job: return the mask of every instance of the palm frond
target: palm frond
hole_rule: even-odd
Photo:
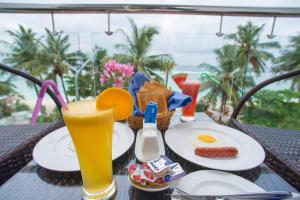
[[[201,63],[201,64],[197,66],[200,68],[202,68],[207,69],[212,72],[215,73],[220,73],[221,72],[219,68],[216,66],[206,63]]]
[[[264,49],[269,48],[273,49],[277,49],[281,48],[281,46],[279,42],[275,41],[273,42],[265,42],[257,44],[258,47]]]

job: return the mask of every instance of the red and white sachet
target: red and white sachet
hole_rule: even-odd
[[[130,176],[130,178],[138,183],[143,184],[141,185],[146,185],[146,181],[144,180],[142,180],[141,175],[141,166],[138,164],[133,164],[128,168],[128,172]]]

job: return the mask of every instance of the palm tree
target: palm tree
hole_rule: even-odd
[[[16,96],[22,97],[21,95],[17,93],[16,88],[16,87],[13,83],[12,78],[11,76],[5,77],[6,72],[5,74],[3,71],[0,71],[0,78],[1,76],[0,85],[0,98],[3,97],[5,98],[7,96]],[[0,118],[4,116],[7,116],[11,114],[11,110],[10,108],[5,101],[1,101],[0,99]]]
[[[238,48],[237,50],[236,59],[237,66],[243,70],[243,77],[241,86],[242,90],[242,93],[244,93],[245,87],[246,75],[248,71],[253,72],[258,76],[265,71],[266,65],[266,61],[273,60],[274,58],[273,54],[266,50],[280,48],[280,44],[277,42],[260,42],[260,35],[264,27],[264,24],[260,26],[255,25],[248,21],[246,25],[239,25],[236,33],[230,34],[225,37],[226,38],[234,41]],[[250,63],[252,67],[251,70],[247,68]]]
[[[163,71],[165,72],[166,76],[165,81],[165,85],[168,86],[168,83],[169,75],[172,70],[176,64],[174,60],[171,56],[167,57],[164,57],[162,61],[163,63]]]
[[[216,80],[218,80],[221,84],[216,84],[213,80],[208,80],[202,87],[202,91],[206,91],[208,92],[204,98],[210,102],[215,105],[217,101],[221,98],[221,104],[220,111],[223,112],[225,111],[227,100],[230,99],[232,106],[235,106],[238,102],[240,98],[241,94],[240,85],[243,78],[243,70],[237,67],[237,56],[238,48],[234,45],[226,45],[221,48],[214,51],[217,56],[218,66],[216,66],[205,63],[200,64],[199,67],[203,68],[206,70],[208,70],[214,74]],[[254,81],[252,76],[245,76],[245,86],[249,87],[250,86],[254,85]]]
[[[300,35],[298,35],[290,38],[290,44],[281,52],[281,56],[274,60],[275,67],[272,70],[273,72],[278,73],[282,73],[292,71],[300,68]],[[295,77],[297,78],[293,78],[291,88],[293,90],[300,92],[300,77]]]
[[[230,34],[225,37],[228,39],[234,41],[237,46],[236,63],[241,68],[246,72],[248,69],[248,64],[251,64],[252,68],[256,75],[260,75],[261,73],[265,71],[266,61],[275,59],[274,58],[273,54],[266,50],[269,49],[280,48],[280,44],[277,42],[260,42],[260,35],[265,25],[258,26],[253,24],[249,21],[246,25],[239,25],[236,33]]]
[[[46,28],[46,39],[45,43],[42,44],[42,49],[38,58],[40,64],[51,68],[52,70],[47,72],[46,77],[46,79],[53,79],[57,84],[57,75],[60,79],[62,84],[66,99],[68,102],[68,98],[64,81],[64,74],[68,72],[68,64],[73,63],[74,63],[78,56],[76,52],[70,52],[70,47],[69,36],[64,34],[61,30],[58,34],[54,36],[51,31]]]
[[[97,46],[95,46],[93,52],[94,52],[93,57],[94,65],[100,69],[97,70],[99,70],[103,68],[106,61],[109,60],[108,53],[107,55],[107,50],[101,47]]]
[[[93,50],[92,60],[90,56],[80,51],[76,52],[78,56],[77,59],[70,63],[69,63],[72,67],[68,66],[73,75],[66,75],[66,81],[68,84],[67,91],[68,95],[75,96],[78,100],[81,97],[85,98],[92,96],[96,96],[98,92],[102,90],[102,86],[99,83],[101,73],[105,63],[107,61],[110,59],[107,54],[107,50],[99,46],[95,46]],[[76,83],[78,84],[76,88]]]
[[[12,83],[11,77],[9,77],[4,80],[0,80],[0,98],[1,96],[12,95],[16,95],[18,94],[16,90],[15,91],[16,86]],[[4,73],[2,72],[0,72],[0,77],[3,77],[4,75]]]
[[[10,54],[9,51],[10,46],[9,42],[2,40],[0,40],[0,49],[1,47],[0,56],[0,62],[3,62],[3,59],[7,58]]]
[[[18,30],[14,32],[12,31],[7,31],[8,34],[12,37],[13,41],[10,46],[10,51],[4,60],[4,62],[13,65],[18,68],[25,71],[30,73],[32,75],[38,77],[42,80],[41,74],[45,72],[47,68],[44,68],[38,65],[36,61],[37,55],[40,50],[40,38],[37,38],[36,33],[35,33],[29,28],[27,29],[20,25]],[[35,90],[36,94],[38,94],[38,91],[36,85],[28,81],[27,84],[31,87],[33,86]]]
[[[96,96],[99,92],[107,88],[106,87],[105,85],[99,84],[100,78],[100,76],[103,71],[105,63],[109,60],[112,59],[119,60],[117,61],[125,63],[127,61],[123,61],[120,59],[115,55],[111,57],[108,54],[106,49],[95,45],[93,57],[94,75],[93,73],[94,79],[93,90],[95,93],[94,95]]]
[[[149,77],[153,77],[157,79],[162,80],[160,76],[155,73],[154,70],[158,70],[162,68],[163,61],[160,59],[167,54],[153,55],[148,55],[155,35],[159,34],[159,31],[155,27],[149,26],[138,27],[132,18],[128,18],[131,25],[131,33],[130,35],[121,29],[117,30],[125,37],[126,42],[122,44],[117,44],[114,46],[118,49],[123,50],[124,54],[115,55],[122,61],[130,62],[134,66],[136,71],[142,72]]]

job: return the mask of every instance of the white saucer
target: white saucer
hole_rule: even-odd
[[[143,191],[150,192],[159,192],[167,189],[171,187],[173,185],[171,184],[164,187],[156,188],[150,188],[144,187],[137,185],[131,181],[129,177],[128,176],[128,180],[130,184],[134,187]]]
[[[146,162],[150,160],[145,159],[142,152],[142,129],[140,129],[137,134],[136,138],[135,147],[135,155],[137,159],[141,162]],[[163,140],[162,135],[160,131],[157,131],[158,137],[158,141],[159,151],[157,159],[160,155],[165,155],[165,149]]]
[[[80,169],[77,157],[72,144],[72,141],[67,128],[65,126],[50,133],[39,141],[36,145],[33,151],[33,158],[37,163],[39,165],[47,169],[58,171],[79,171]],[[134,134],[132,130],[127,126],[119,122],[115,122],[113,131],[112,154],[112,159],[115,160],[126,152],[132,145],[134,141]]]
[[[215,195],[230,194],[258,192],[264,192],[264,190],[258,186],[251,182],[239,176],[230,173],[214,170],[200,170],[202,171],[197,171],[189,174],[184,177],[177,182],[176,187],[192,195]],[[176,191],[174,190],[173,194],[176,194]]]

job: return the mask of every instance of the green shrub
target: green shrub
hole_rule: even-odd
[[[17,103],[16,105],[16,109],[17,113],[19,111],[30,111],[31,110],[29,106],[27,104],[21,103]]]
[[[37,123],[41,123],[52,122],[57,120],[61,118],[61,115],[58,109],[56,109],[56,108],[52,111],[53,112],[48,115],[43,111],[41,115],[39,117],[38,115],[37,122]]]
[[[270,127],[284,128],[294,130],[300,130],[300,104],[299,100],[300,96],[300,93],[287,90],[272,91],[270,90],[263,90],[254,95],[250,103],[246,105],[241,114],[241,120],[246,123],[251,124],[255,124]]]
[[[195,107],[196,112],[205,112],[207,109],[208,111],[208,109],[210,105],[209,101],[208,101],[204,98],[202,98],[196,105],[196,109]]]

